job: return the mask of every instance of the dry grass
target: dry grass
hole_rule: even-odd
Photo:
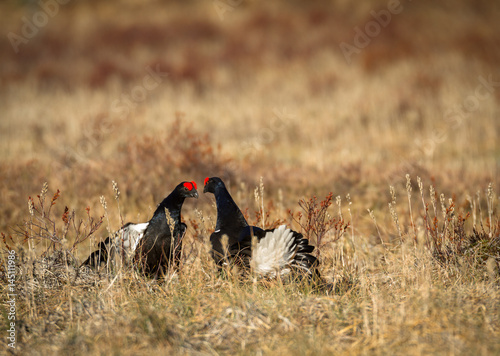
[[[338,44],[353,41],[356,26],[363,28],[372,18],[369,11],[386,9],[387,1],[338,2],[327,6],[320,2],[269,3],[243,2],[220,20],[211,2],[125,1],[113,2],[77,2],[62,6],[46,26],[15,53],[7,40],[0,43],[0,104],[3,113],[0,122],[0,230],[3,234],[1,330],[7,330],[6,250],[14,249],[17,254],[16,308],[17,354],[148,354],[155,353],[202,354],[500,354],[499,224],[500,158],[500,86],[481,87],[483,81],[500,82],[497,3],[486,1],[403,2],[403,12],[392,16],[391,22],[348,65]],[[205,176],[221,176],[247,217],[253,224],[271,226],[285,221],[317,243],[322,274],[331,287],[320,292],[305,284],[220,277],[209,258],[207,240],[216,219],[213,201],[205,196],[185,204],[183,215],[188,227],[181,271],[158,281],[148,280],[133,270],[123,269],[110,274],[77,268],[98,242],[127,221],[141,222],[149,220],[157,204],[180,180],[196,180],[200,186]],[[1,4],[1,33],[20,32],[23,18],[39,10],[12,1]],[[111,181],[116,181],[121,193],[117,199]],[[99,198],[103,195],[108,205],[104,211]],[[148,77],[156,68],[161,75]]]
[[[109,274],[78,267],[82,262],[72,256],[73,250],[63,242],[39,256],[34,243],[47,240],[36,227],[27,229],[27,248],[17,247],[19,268],[16,286],[18,306],[18,352],[43,355],[49,352],[77,353],[113,353],[132,354],[154,352],[225,354],[243,353],[316,354],[342,353],[409,354],[439,353],[450,354],[469,354],[477,349],[488,354],[498,352],[499,305],[500,226],[495,215],[496,227],[485,228],[480,237],[460,232],[461,219],[450,215],[450,219],[438,217],[436,223],[442,236],[441,247],[450,251],[445,260],[424,236],[425,232],[432,234],[432,228],[411,227],[402,235],[404,242],[373,245],[360,236],[338,240],[335,233],[327,235],[321,247],[321,273],[331,286],[323,290],[317,290],[306,283],[283,283],[278,280],[268,281],[234,277],[229,270],[226,277],[222,277],[211,262],[206,239],[200,240],[194,233],[185,240],[184,259],[180,271],[166,276],[158,281],[147,279],[134,270],[124,268]],[[41,213],[35,208],[28,224],[45,215],[50,226],[50,215]],[[277,211],[271,206],[267,215],[271,222]],[[197,229],[208,228],[199,217]],[[413,231],[417,231],[417,241],[413,241]]]

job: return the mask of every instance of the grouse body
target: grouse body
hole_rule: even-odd
[[[99,249],[92,253],[83,265],[95,266],[107,261],[111,255],[117,254],[126,262],[133,261],[138,264],[146,274],[157,276],[159,273],[163,273],[170,263],[178,267],[181,255],[182,240],[187,228],[186,224],[181,221],[181,211],[185,198],[198,198],[196,182],[181,182],[158,206],[149,222],[137,224],[127,223],[115,234],[99,244]]]
[[[212,246],[212,257],[219,266],[225,263],[227,257],[233,260],[241,261],[244,266],[253,268],[254,272],[266,276],[285,275],[292,271],[301,272],[311,277],[319,277],[318,267],[318,260],[311,254],[314,248],[302,234],[292,230],[283,225],[273,229],[264,230],[258,227],[249,225],[220,178],[216,177],[208,178],[204,182],[204,193],[213,193],[216,199],[217,217],[215,231],[211,234],[210,239]],[[227,247],[223,246],[223,236],[227,236]],[[252,237],[256,238],[257,243],[252,247]]]

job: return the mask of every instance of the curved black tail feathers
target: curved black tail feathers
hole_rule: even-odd
[[[111,240],[108,236],[105,241],[100,242],[98,245],[98,249],[90,254],[88,258],[81,264],[81,266],[85,266],[92,267],[96,268],[102,264],[106,264],[108,260],[108,246]]]
[[[303,237],[303,234],[292,230],[294,238],[297,243],[297,248],[296,253],[291,263],[292,267],[293,266],[299,267],[299,271],[306,273],[308,277],[315,278],[320,278],[320,274],[318,270],[319,263],[318,259],[314,256],[312,254],[315,248],[314,246],[309,244],[309,240]]]

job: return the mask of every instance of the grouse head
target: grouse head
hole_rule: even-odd
[[[195,182],[193,181],[190,182],[186,181],[181,183],[176,187],[176,189],[182,198],[190,198],[190,197],[194,198],[198,198],[199,196],[197,190],[197,186]]]
[[[204,193],[208,193],[207,192],[215,194],[215,191],[217,187],[224,187],[224,184],[220,178],[216,177],[210,177],[212,178],[207,177],[204,181]]]

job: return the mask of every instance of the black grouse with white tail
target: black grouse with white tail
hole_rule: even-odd
[[[312,254],[314,248],[303,235],[282,225],[277,228],[265,230],[248,224],[242,213],[232,198],[221,179],[217,177],[207,178],[204,182],[204,193],[213,193],[216,199],[217,213],[217,218],[215,230],[210,237],[212,245],[212,256],[218,265],[224,264],[226,256],[233,260],[241,261],[244,266],[250,267],[259,275],[268,276],[285,275],[293,271],[300,272],[311,277],[319,278],[318,261]],[[227,252],[225,252],[222,240],[224,235],[228,237]],[[257,237],[257,244],[252,248],[252,236]]]
[[[198,198],[196,182],[181,182],[158,206],[149,222],[137,224],[129,223],[123,226],[119,231],[114,234],[112,239],[109,237],[99,244],[99,249],[90,255],[83,265],[94,266],[107,262],[111,256],[117,254],[126,262],[134,261],[139,264],[145,273],[154,276],[164,273],[170,262],[178,267],[181,255],[182,240],[187,228],[186,224],[181,221],[181,211],[185,198]]]

